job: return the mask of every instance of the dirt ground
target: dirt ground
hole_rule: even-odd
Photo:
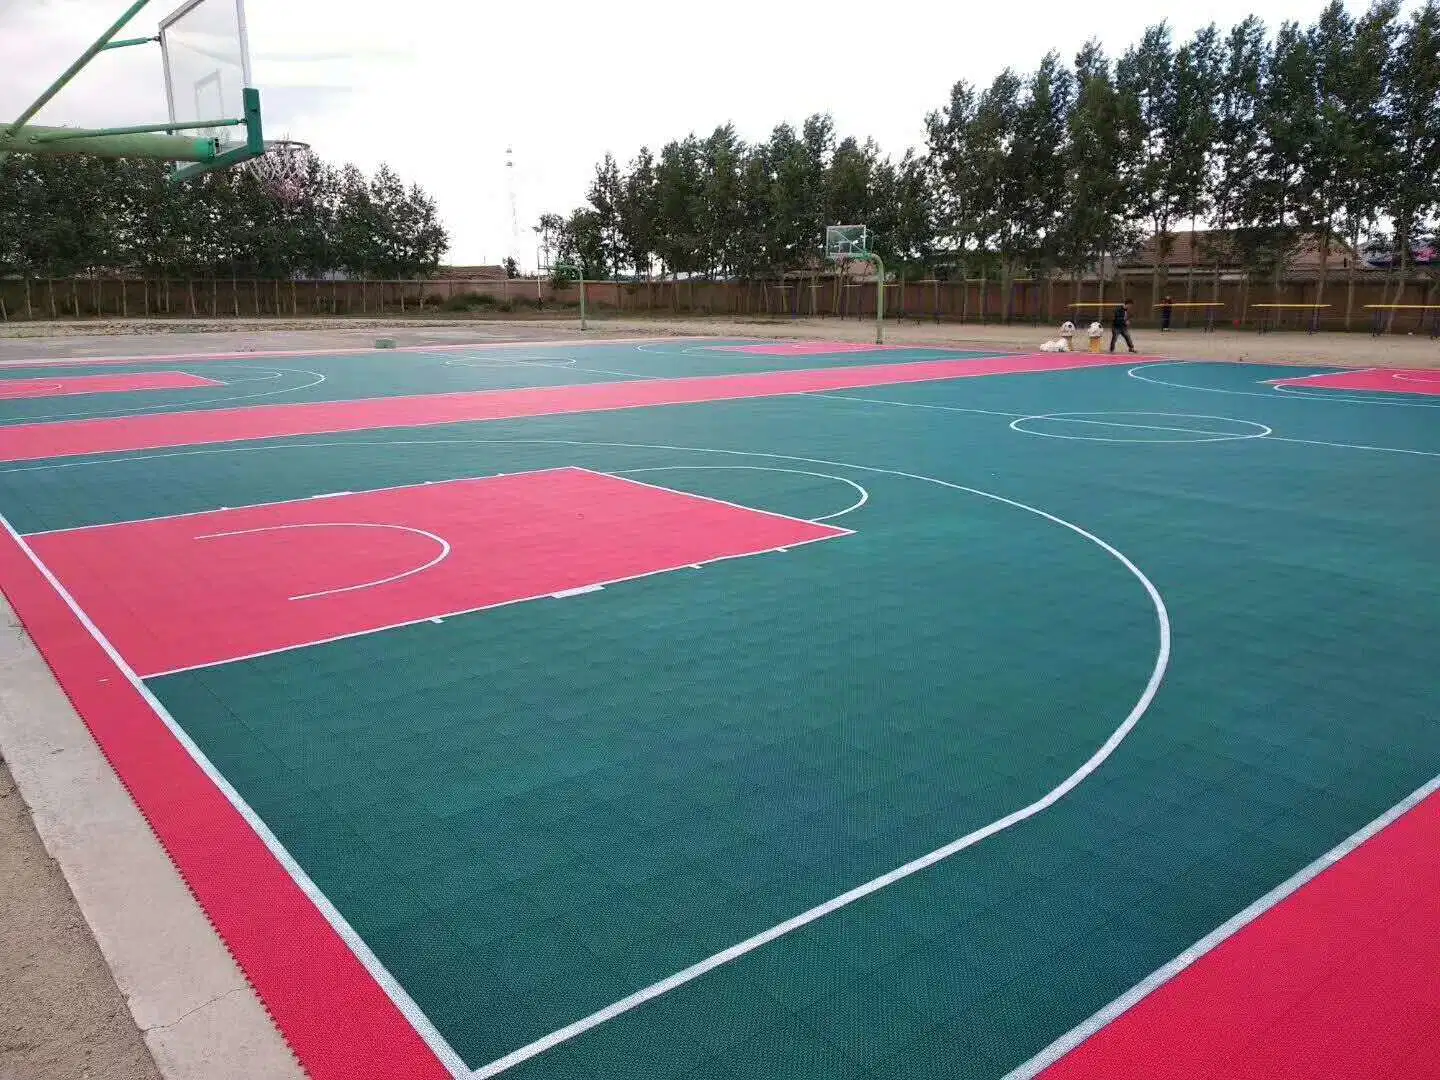
[[[132,1016],[57,864],[44,849],[7,768],[0,760],[0,1080],[158,1080],[160,1075]],[[601,340],[611,337],[687,335],[873,341],[875,324],[829,319],[674,319],[597,319],[583,336],[575,320],[302,320],[214,322],[183,320],[0,324],[0,363],[102,356],[271,350],[368,348],[382,335],[404,345],[513,341]],[[1180,331],[1164,334],[1140,328],[1134,336],[1142,354],[1180,359],[1315,365],[1440,368],[1440,341],[1411,336],[1323,335]],[[1054,331],[1047,327],[891,322],[885,326],[886,343],[1032,351]]]
[[[167,352],[196,352],[370,347],[377,337],[392,337],[401,345],[446,344],[493,341],[577,339],[581,336],[575,318],[483,320],[463,319],[130,320],[0,324],[0,361]],[[1440,340],[1400,334],[1374,338],[1367,333],[1263,333],[1229,330],[1176,330],[1165,334],[1141,327],[1133,334],[1141,354],[1178,359],[1347,366],[1440,367]],[[691,335],[873,341],[874,323],[835,319],[613,318],[594,318],[585,337]],[[1050,327],[888,321],[885,328],[886,343],[1033,351],[1056,331]]]
[[[159,1080],[160,1075],[122,996],[60,870],[44,848],[7,767],[0,760],[0,944],[0,1080]]]

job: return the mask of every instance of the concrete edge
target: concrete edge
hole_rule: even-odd
[[[44,846],[60,868],[161,1073],[168,1080],[304,1080],[305,1073],[18,620],[8,602],[0,596],[0,747]]]

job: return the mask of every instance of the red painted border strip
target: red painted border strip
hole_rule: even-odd
[[[11,426],[0,430],[0,461],[22,461],[288,437],[484,421],[759,398],[993,375],[1046,372],[1135,363],[1135,357],[1034,354],[971,360],[948,360],[732,375],[413,396],[251,407]]]
[[[1427,396],[1440,396],[1440,372],[1428,369],[1396,369],[1375,368],[1355,371],[1345,371],[1307,377],[1274,380],[1273,385],[1287,388],[1371,392]]]
[[[404,1077],[408,1080],[441,1080],[452,1076],[280,862],[164,723],[159,714],[27,555],[7,522],[0,534],[0,582],[13,608],[97,742],[313,1080],[354,1080],[359,1077]]]
[[[1149,1080],[1227,1080],[1241,1076],[1281,1080],[1407,1080],[1436,1075],[1440,1054],[1440,1013],[1435,1004],[1440,978],[1440,794],[1433,794],[1148,996],[1041,1074],[1044,1080],[1101,1080],[1142,1074]]]
[[[122,392],[179,389],[225,385],[224,383],[183,372],[154,372],[148,373],[74,376],[43,379],[0,380],[0,400],[18,400]]]

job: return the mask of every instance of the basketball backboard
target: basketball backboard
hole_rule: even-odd
[[[203,123],[211,120],[244,117],[243,89],[253,86],[245,21],[244,0],[189,0],[161,21],[159,32],[169,116],[172,123]],[[205,136],[215,138],[224,146],[243,141],[238,128],[227,126],[195,129]]]
[[[151,1],[132,0],[119,18],[13,121],[0,121],[0,162],[8,153],[53,154],[79,153],[114,158],[145,158],[189,163],[171,173],[171,180],[180,180],[258,157],[265,152],[258,91],[252,85],[243,0],[188,0],[160,22],[158,35],[124,38],[117,37]],[[31,124],[31,119],[103,51],[144,46],[161,44],[161,61],[169,120],[103,128],[49,127]]]
[[[826,258],[833,261],[867,256],[869,253],[867,227],[863,225],[835,225],[826,227],[824,254]]]

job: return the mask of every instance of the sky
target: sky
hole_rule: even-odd
[[[452,237],[450,264],[496,263],[513,253],[525,269],[535,266],[534,224],[542,212],[567,212],[581,203],[596,164],[608,150],[624,165],[639,149],[733,121],[742,139],[763,140],[776,125],[828,111],[841,135],[871,136],[894,157],[924,142],[924,115],[944,105],[957,78],[984,85],[1006,66],[1026,72],[1052,47],[1068,59],[1092,35],[1118,56],[1148,25],[1165,19],[1180,38],[1212,20],[1225,28],[1259,9],[1272,27],[1286,19],[1313,20],[1323,0],[1112,0],[1092,5],[1066,0],[1021,0],[1017,3],[914,0],[894,8],[868,0],[832,0],[824,4],[744,0],[708,5],[632,0],[607,5],[569,0],[521,3],[487,0],[245,0],[254,83],[261,89],[267,136],[305,140],[324,158],[372,169],[383,161],[433,194]],[[0,121],[16,115],[124,10],[128,0],[0,0]],[[37,123],[87,125],[153,123],[167,118],[159,49],[145,46],[103,53],[35,119]],[[152,0],[121,36],[147,36],[180,0]],[[512,187],[519,233],[512,227]]]

